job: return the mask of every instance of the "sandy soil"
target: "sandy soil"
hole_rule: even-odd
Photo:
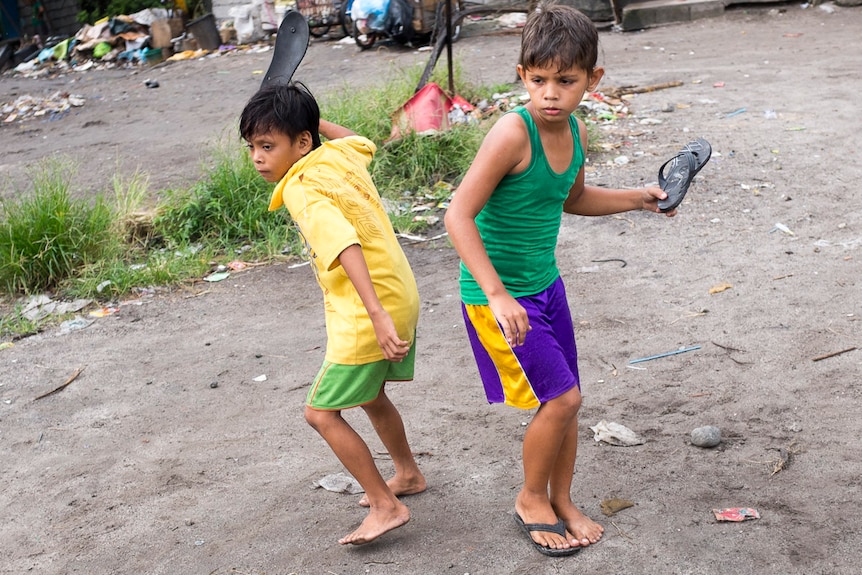
[[[116,313],[72,334],[52,330],[0,351],[0,573],[288,574],[501,573],[670,574],[854,574],[862,538],[860,349],[815,360],[860,345],[862,202],[854,187],[861,139],[855,101],[862,90],[862,53],[857,49],[862,10],[786,7],[731,11],[720,18],[626,34],[602,32],[605,87],[681,81],[681,86],[636,96],[631,117],[608,125],[602,140],[621,147],[591,158],[589,182],[630,187],[653,181],[662,161],[693,136],[707,136],[715,152],[674,220],[647,214],[565,219],[558,252],[576,323],[585,398],[574,495],[585,511],[606,527],[604,540],[573,558],[554,560],[535,553],[510,517],[520,480],[520,441],[532,414],[485,403],[458,311],[456,256],[445,241],[407,246],[423,299],[416,383],[391,386],[430,488],[407,500],[412,522],[365,547],[341,547],[335,542],[364,518],[356,496],[314,488],[314,482],[342,467],[301,417],[305,389],[323,358],[324,333],[319,291],[308,268],[277,265],[236,273],[224,282],[127,302]],[[145,72],[94,72],[38,81],[6,76],[0,82],[0,102],[17,95],[63,89],[86,96],[85,106],[54,122],[31,121],[0,127],[5,196],[12,195],[27,165],[52,153],[72,154],[83,166],[77,178],[83,191],[104,187],[118,167],[148,171],[154,190],[197,178],[202,149],[234,127],[235,118],[268,63],[268,52],[186,62]],[[319,92],[379,80],[388,69],[426,61],[427,53],[388,48],[361,54],[354,46],[316,41],[296,76]],[[513,35],[469,35],[456,44],[456,55],[475,82],[511,80],[519,39]],[[595,441],[589,428],[602,420],[621,423],[646,438],[640,447],[618,447]],[[723,441],[716,449],[692,447],[689,432],[704,424],[721,427]],[[740,523],[716,522],[712,509],[754,507],[761,518]],[[376,451],[385,474],[392,468],[360,413],[348,413]],[[635,504],[611,517],[601,514],[601,502],[616,496]],[[698,349],[637,364],[629,361],[695,345]],[[64,390],[36,400],[82,368]],[[160,81],[158,90],[143,87],[146,77]]]

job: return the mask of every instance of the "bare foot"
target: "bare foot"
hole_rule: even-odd
[[[387,481],[387,485],[396,497],[413,495],[423,492],[427,489],[427,484],[425,478],[421,475],[408,479],[402,478],[397,475]],[[369,507],[367,496],[363,495],[359,501],[359,505],[363,507]]]
[[[569,504],[555,510],[559,517],[565,522],[568,532],[572,537],[570,541],[571,545],[585,547],[591,544],[597,543],[603,535],[604,529],[601,525],[595,522],[585,515],[572,504]]]
[[[559,520],[550,505],[545,504],[542,509],[538,508],[533,509],[521,505],[518,500],[515,506],[516,512],[525,524],[540,523],[552,525],[556,524]],[[562,536],[557,533],[548,531],[531,531],[530,536],[534,541],[540,545],[549,549],[567,549],[573,546],[568,539],[571,534],[567,531],[566,536]]]
[[[387,510],[383,510],[378,507],[372,507],[366,517],[358,528],[338,541],[341,544],[346,544],[359,545],[369,543],[383,534],[399,527],[407,523],[411,517],[407,507],[400,503],[395,507]]]

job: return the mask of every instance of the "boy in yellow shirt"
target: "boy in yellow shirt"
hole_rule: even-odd
[[[366,491],[360,504],[369,508],[369,513],[356,530],[338,540],[342,544],[364,544],[408,522],[410,511],[396,496],[424,492],[427,484],[412,455],[400,414],[385,393],[385,382],[413,379],[419,300],[415,279],[367,169],[377,148],[371,141],[321,118],[317,102],[301,83],[266,85],[249,100],[240,118],[240,133],[248,145],[254,166],[266,181],[277,182],[268,209],[287,208],[300,233],[318,283],[323,290],[327,338],[326,358],[308,393],[304,418],[328,443],[340,461]],[[365,411],[394,462],[395,474],[388,482],[381,477],[366,443],[342,417],[341,410],[359,406]],[[329,140],[321,144],[320,134]]]

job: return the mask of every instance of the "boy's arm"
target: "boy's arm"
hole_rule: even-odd
[[[452,199],[445,215],[444,221],[452,243],[463,262],[487,297],[489,306],[497,320],[503,328],[506,339],[513,347],[523,344],[527,332],[530,328],[526,311],[507,291],[488,255],[475,222],[476,217],[485,205],[502,177],[516,169],[524,159],[524,149],[529,149],[526,128],[519,117],[511,115],[504,117],[490,130]]]
[[[409,353],[410,343],[401,339],[398,334],[391,316],[383,307],[375,291],[365,259],[360,245],[354,244],[344,249],[339,256],[340,263],[356,290],[371,319],[379,345],[386,359],[390,361],[401,361]]]
[[[564,212],[571,214],[590,216],[606,215],[640,209],[660,213],[657,202],[668,195],[658,186],[652,186],[640,189],[612,189],[594,186],[585,186],[585,170],[581,169],[574,183],[564,204]],[[578,119],[581,141],[583,150],[587,150],[587,130],[582,121]],[[676,214],[676,209],[666,214],[671,217]]]
[[[356,135],[355,133],[349,129],[329,121],[320,118],[319,125],[319,134],[330,140]]]

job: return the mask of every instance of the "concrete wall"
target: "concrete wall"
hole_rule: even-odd
[[[77,0],[43,0],[46,11],[50,32],[54,35],[73,35],[82,27],[77,21],[77,15],[80,10]],[[32,14],[32,6],[30,0],[18,0],[19,13],[22,36],[31,37],[34,32],[31,22]]]

